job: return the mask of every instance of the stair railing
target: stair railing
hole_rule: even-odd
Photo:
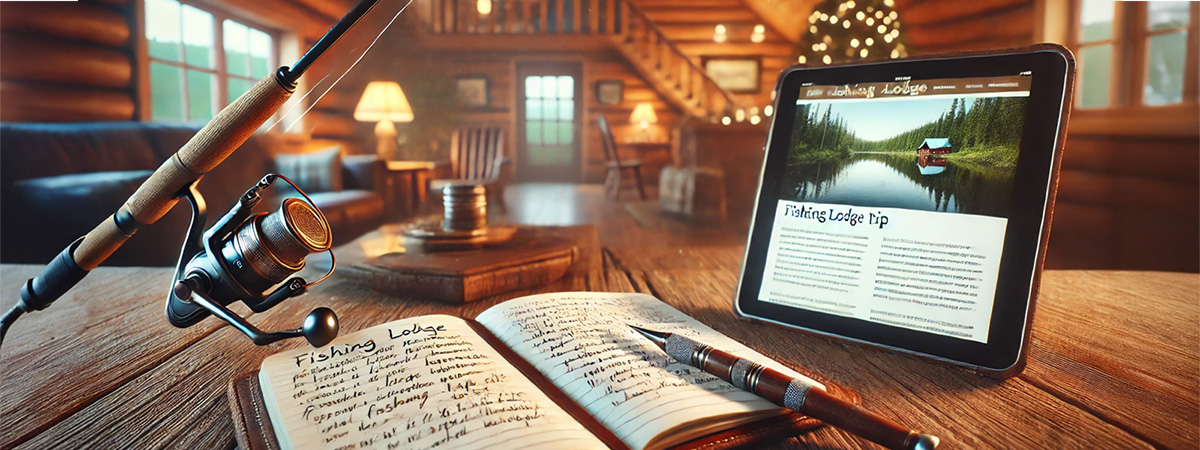
[[[619,33],[622,27],[620,12],[625,0],[427,0],[423,13],[434,34],[567,34],[612,35]]]
[[[640,54],[646,62],[654,68],[664,81],[676,88],[678,93],[693,107],[692,115],[711,118],[720,115],[728,115],[737,107],[737,103],[729,92],[721,87],[707,75],[706,71],[697,65],[676,46],[649,17],[634,4],[626,2],[623,12],[627,11],[622,35],[625,43],[632,45],[636,53]]]

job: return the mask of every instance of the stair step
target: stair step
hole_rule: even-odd
[[[723,7],[705,8],[648,8],[642,8],[646,16],[657,25],[672,24],[714,24],[728,22],[756,22],[760,20],[754,13],[744,7],[728,8]]]

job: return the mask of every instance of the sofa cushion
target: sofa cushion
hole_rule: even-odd
[[[85,233],[117,210],[120,206],[152,172],[148,170],[73,174],[36,178],[16,181],[6,187],[2,206],[4,219],[0,225],[0,250],[9,262],[46,262],[56,253],[72,241]]]
[[[74,174],[19,180],[12,184],[13,194],[32,212],[49,216],[60,214],[65,211],[71,212],[67,218],[76,219],[82,216],[96,216],[103,217],[113,213],[150,175],[154,171],[148,170],[133,170],[129,171],[95,172]]]
[[[285,154],[277,155],[275,159],[276,170],[293,181],[303,190],[309,193],[339,191],[343,189],[342,164],[340,148],[335,146],[321,151],[303,154]]]
[[[0,176],[6,183],[16,180],[60,175],[83,172],[101,172],[154,169],[161,162],[157,157],[151,141],[147,139],[143,125],[135,122],[80,124],[6,123],[0,124],[0,153],[2,157],[0,164]]]

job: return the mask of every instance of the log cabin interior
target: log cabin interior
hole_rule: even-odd
[[[734,242],[744,236],[766,136],[776,74],[804,57],[822,42],[809,28],[825,12],[845,2],[794,0],[415,0],[358,64],[324,96],[292,100],[311,111],[296,121],[267,130],[261,144],[268,156],[314,153],[333,147],[348,161],[384,150],[386,160],[432,162],[433,170],[378,187],[386,213],[372,225],[428,208],[431,199],[420,194],[451,158],[451,137],[460,127],[498,127],[510,202],[538,204],[541,190],[510,187],[562,186],[592,192],[612,181],[596,116],[607,117],[621,158],[636,161],[650,198],[644,201],[626,187],[619,200],[593,194],[587,202],[633,205],[615,211],[632,211],[665,195],[672,168],[696,168],[691,177],[716,177],[723,184],[694,198],[696,211],[715,211]],[[1046,267],[1064,268],[1199,271],[1200,237],[1197,92],[1197,5],[1117,4],[1076,0],[880,0],[880,28],[887,21],[888,43],[865,59],[1022,46],[1045,41],[1062,43],[1081,57],[1080,91],[1072,114]],[[3,134],[5,206],[17,206],[16,191],[29,188],[30,175],[51,176],[77,171],[151,169],[145,158],[163,160],[178,144],[153,127],[196,129],[258,79],[295,59],[356,3],[352,0],[84,0],[77,2],[5,2],[0,8],[0,117],[6,128]],[[385,115],[356,112],[368,84],[378,80],[400,85],[409,114],[396,120],[388,149],[380,150],[376,129]],[[22,212],[13,208],[5,214],[3,261],[35,263],[50,258],[46,249],[22,246],[30,227],[13,224]],[[88,139],[113,139],[110,144],[92,142],[94,154],[71,154]],[[128,147],[136,134],[154,147],[152,155]],[[328,57],[314,72],[330,72],[346,61]],[[92,223],[107,212],[63,222],[62,227]],[[72,198],[70,205],[91,205],[86,198]],[[1089,24],[1102,24],[1106,31],[1092,34]],[[337,214],[353,222],[353,207]],[[77,133],[72,142],[52,133]],[[74,123],[78,128],[37,128]]]
[[[315,448],[490,448],[566,448],[558,427],[533,423],[573,393],[551,386],[564,378],[603,412],[570,411],[610,448],[638,448],[598,423],[612,416],[636,436],[657,425],[712,435],[671,448],[872,449],[890,437],[892,448],[934,448],[907,427],[942,438],[949,448],[1196,448],[1200,435],[1200,137],[1200,1],[1065,0],[379,0],[399,16],[373,16],[309,68],[286,103],[275,71],[296,61],[361,0],[80,0],[76,1],[0,1],[0,314],[0,448],[276,448],[280,423],[303,419]],[[813,291],[806,274],[772,306],[811,319],[903,336],[913,348],[743,312],[744,288],[748,233],[775,104],[774,86],[784,68],[1059,43],[1077,56],[1078,70],[1044,271],[978,274],[967,246],[934,238],[885,265],[882,240],[813,230],[812,254],[851,258],[873,251],[879,256],[870,270],[783,262],[769,270],[816,273],[836,297],[787,303]],[[255,215],[224,236],[220,252],[184,245],[192,213],[182,200],[111,253],[68,262],[97,229],[118,240],[141,219],[125,203],[159,168],[183,185],[205,172],[193,189],[207,200],[209,230],[270,171],[287,175],[323,213],[329,229],[279,182]],[[726,413],[765,401],[711,402],[746,394],[658,353],[607,301],[648,301],[661,300],[644,318],[724,338],[826,384],[813,387],[700,346],[687,351],[752,393],[779,393],[783,425],[730,429]],[[207,172],[171,158],[238,97],[283,104],[227,158]],[[908,182],[949,174],[970,145],[952,134],[932,132],[908,140],[892,175]],[[530,320],[505,322],[484,346],[485,334],[438,334],[451,319],[499,318],[532,297],[558,309],[528,308]],[[302,373],[285,372],[294,414],[260,411],[271,391],[260,376],[271,358]],[[953,234],[1000,247],[1009,228],[946,220],[915,232]],[[950,199],[936,181],[909,189],[946,212]],[[308,265],[285,262],[271,244],[306,245]],[[964,99],[942,99],[957,120],[986,109]],[[543,349],[557,359],[528,359],[517,374],[518,344]],[[252,299],[237,277],[287,294]],[[545,394],[492,388],[526,376]],[[671,397],[662,392],[703,383],[712,391]],[[696,412],[717,412],[724,430],[698,423]],[[484,351],[495,353],[512,365],[475,366]],[[998,355],[1017,359],[988,367],[965,359]],[[517,245],[477,248],[505,232]],[[323,324],[325,341],[293,339]],[[511,398],[547,397],[543,404],[508,406]],[[970,185],[974,197],[1013,198]],[[180,325],[172,308],[183,305],[193,321]],[[924,264],[933,253],[949,254],[944,266]],[[414,235],[441,249],[416,251]],[[616,328],[588,328],[600,316]],[[181,255],[194,263],[182,281]],[[953,359],[924,349],[946,347]]]

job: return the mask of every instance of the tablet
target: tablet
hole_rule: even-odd
[[[1010,377],[1022,371],[1039,276],[1048,234],[1074,71],[1071,52],[1052,44],[1018,50],[837,66],[787,68],[780,77],[752,224],[734,305],[741,316],[913,353],[971,367],[993,376]]]

